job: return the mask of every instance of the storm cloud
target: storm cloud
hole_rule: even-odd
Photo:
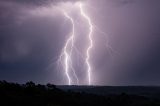
[[[160,0],[118,0],[90,0],[84,1],[86,4],[85,8],[91,17],[93,22],[98,28],[95,28],[94,35],[94,44],[95,44],[91,58],[91,63],[93,68],[94,84],[99,85],[159,85],[160,81],[160,10]],[[56,62],[62,49],[66,39],[66,33],[69,33],[70,29],[70,24],[65,24],[65,19],[62,13],[54,7],[59,6],[59,3],[74,2],[76,0],[1,0],[0,3],[0,80],[5,80],[23,83],[31,80],[38,83],[47,83],[49,82],[57,84],[65,84],[65,78],[61,72],[57,68]],[[106,33],[107,34],[102,34],[101,30]],[[79,73],[81,80],[83,76]],[[82,34],[76,34],[80,36]]]

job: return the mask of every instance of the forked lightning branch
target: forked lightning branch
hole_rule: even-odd
[[[66,76],[68,83],[68,85],[72,85],[75,81],[78,86],[79,84],[79,80],[74,68],[73,69],[72,61],[73,63],[72,58],[73,50],[74,46],[75,30],[75,24],[74,20],[71,15],[69,15],[64,9],[63,12],[64,15],[70,22],[72,26],[72,29],[70,35],[66,41],[60,56],[59,59],[59,60],[62,64],[64,69],[64,72]],[[91,85],[92,79],[91,81],[92,77],[91,75],[92,71],[92,68],[90,62],[90,53],[93,46],[93,42],[92,37],[93,27],[92,22],[88,14],[86,13],[82,3],[80,3],[77,5],[79,9],[79,11],[81,15],[88,25],[87,27],[88,27],[87,38],[89,43],[89,45],[87,45],[87,48],[85,53],[86,53],[85,59],[85,63],[87,67],[86,71],[87,73],[87,81],[88,79],[87,84],[90,85]],[[72,77],[75,77],[76,81],[73,80]],[[70,74],[71,73],[73,74]]]

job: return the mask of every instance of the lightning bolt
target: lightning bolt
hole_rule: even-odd
[[[94,45],[93,42],[93,30],[94,32],[98,32],[101,34],[99,35],[104,35],[105,39],[106,42],[107,40],[106,47],[108,49],[113,51],[110,53],[114,52],[114,51],[108,43],[107,39],[106,41],[106,35],[108,35],[104,32],[93,23],[89,15],[85,10],[83,6],[83,2],[76,2],[75,5],[71,4],[73,5],[63,4],[62,6],[58,7],[58,11],[59,9],[63,14],[66,19],[69,20],[72,26],[72,29],[70,33],[69,32],[69,36],[66,41],[58,59],[58,63],[59,63],[62,65],[63,69],[64,72],[63,72],[66,77],[68,84],[68,85],[72,85],[76,83],[78,86],[80,84],[75,68],[73,67],[78,65],[72,62],[77,58],[73,59],[72,60],[73,55],[75,58],[77,55],[78,59],[77,59],[78,61],[79,57],[84,61],[85,65],[85,67],[87,67],[86,71],[87,75],[87,84],[89,85],[93,84],[92,71],[93,69],[90,62],[91,60],[91,51]],[[67,14],[71,12],[76,12],[71,10],[74,9],[72,8],[78,9],[78,16],[81,15],[86,22],[87,24],[88,30],[87,34],[87,38],[89,42],[88,43],[87,48],[85,52],[85,57],[82,53],[77,47],[76,49],[76,44],[74,44],[75,40],[75,37],[76,25],[83,25],[74,19],[77,19],[71,16],[76,14]],[[77,10],[75,11],[77,12]],[[75,80],[76,78],[76,82]],[[74,7],[71,7],[72,6]],[[76,5],[76,8],[75,7]],[[78,64],[79,66],[79,63]]]
[[[70,68],[73,72],[73,76],[74,75],[77,81],[78,86],[79,85],[79,81],[77,76],[75,72],[75,70],[72,65],[72,59],[71,58],[74,45],[75,30],[75,25],[72,17],[70,16],[69,15],[67,12],[63,11],[65,17],[70,20],[70,21],[72,25],[72,31],[70,36],[67,40],[64,47],[59,59],[59,61],[61,61],[63,56],[64,58],[64,63],[65,73],[67,77],[68,81],[68,85],[71,85],[73,82],[71,77],[69,73]]]
[[[88,22],[89,28],[89,32],[88,36],[90,43],[86,51],[86,56],[87,56],[85,60],[85,62],[87,65],[88,81],[88,84],[91,85],[91,69],[92,71],[91,66],[89,61],[90,57],[90,52],[93,46],[92,34],[93,32],[93,26],[90,18],[84,11],[82,4],[80,3],[79,5],[81,14],[86,20]]]
[[[74,50],[83,58],[84,58],[86,66],[87,66],[87,75],[88,85],[91,85],[91,78],[92,78],[91,76],[92,70],[90,62],[91,55],[90,57],[91,50],[93,47],[93,42],[92,37],[93,29],[94,25],[93,25],[91,20],[89,16],[87,14],[83,8],[83,7],[82,3],[79,3],[78,8],[80,9],[80,13],[83,18],[85,19],[88,25],[89,29],[88,28],[88,33],[87,35],[89,40],[89,44],[86,51],[86,55],[85,59],[74,45],[75,33],[75,23],[72,17],[68,13],[63,10],[64,15],[69,21],[70,19],[70,21],[72,25],[72,31],[70,35],[66,41],[66,42],[59,58],[59,60],[63,66],[65,71],[65,74],[68,80],[68,85],[74,84],[72,83],[75,82],[75,80],[74,82],[72,76],[73,74],[76,80],[76,84],[79,85],[79,80],[76,74],[76,72],[73,66],[72,61],[72,51]]]

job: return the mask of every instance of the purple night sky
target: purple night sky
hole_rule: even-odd
[[[62,84],[67,84],[62,66],[58,66],[57,61],[71,29],[71,24],[64,16],[64,15],[58,8],[67,10],[65,11],[70,11],[70,14],[76,22],[76,29],[75,33],[76,37],[75,41],[75,45],[80,53],[80,55],[74,54],[73,62],[76,73],[80,81],[80,84],[86,84],[86,68],[84,61],[86,46],[88,42],[86,34],[88,30],[87,25],[82,17],[80,17],[80,11],[76,6],[77,0],[0,0],[0,80],[5,80],[13,82],[24,83],[28,81],[32,81],[43,84],[47,83]],[[94,25],[95,25],[93,33],[93,42],[94,46],[91,51],[90,63],[92,67],[92,84],[97,85],[160,85],[160,0],[83,0],[85,10],[90,17]]]

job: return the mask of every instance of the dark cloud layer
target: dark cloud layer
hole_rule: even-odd
[[[22,5],[26,5],[37,6],[42,6],[52,4],[56,4],[62,2],[74,2],[72,3],[79,1],[85,1],[83,0],[1,0],[1,4],[3,2],[14,3]]]
[[[97,30],[94,35],[96,40],[95,42],[96,44],[92,56],[93,73],[95,77],[94,80],[95,84],[106,85],[133,85],[131,84],[140,85],[159,85],[160,81],[160,20],[160,16],[159,12],[160,8],[160,4],[159,0],[119,0],[121,1],[113,0],[89,0],[86,2],[90,7],[87,8],[95,24],[104,31],[107,32],[107,38],[109,38],[109,44],[115,50],[109,52],[105,47],[105,42],[104,35],[101,35]],[[43,14],[42,10],[39,12],[35,11],[41,7],[46,7],[51,4],[55,4],[63,0],[1,0],[0,3],[0,80],[16,81],[22,83],[27,81],[32,80],[39,83],[43,83],[52,82],[56,84],[65,84],[63,76],[57,69],[55,63],[48,69],[49,64],[52,62],[56,62],[57,59],[65,41],[65,35],[69,30],[68,24],[64,27],[64,17],[60,14],[53,11],[47,11]],[[109,54],[112,53],[112,56]],[[81,79],[83,79],[81,75]]]
[[[49,76],[45,76],[45,69],[48,65],[51,60],[52,57],[56,58],[56,57],[60,51],[58,50],[62,48],[57,45],[63,44],[63,42],[58,42],[61,41],[59,37],[60,33],[59,31],[61,23],[62,22],[59,21],[63,19],[59,18],[47,16],[40,17],[36,15],[31,15],[31,14],[27,12],[30,11],[34,8],[25,8],[19,4],[20,1],[16,2],[15,0],[13,4],[13,1],[5,1],[5,3],[1,1],[1,7],[0,5],[1,10],[0,17],[0,50],[0,72],[2,73],[0,78],[12,81],[25,82],[29,80],[33,80],[39,82],[46,82],[45,79]]]

